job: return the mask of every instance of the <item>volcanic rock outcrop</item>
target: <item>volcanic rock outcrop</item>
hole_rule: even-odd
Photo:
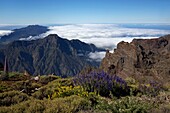
[[[117,45],[117,49],[114,50],[114,53],[109,53],[111,52],[107,51],[105,57],[102,61],[100,67],[105,71],[110,73],[115,74],[124,78],[128,77],[132,77],[142,82],[148,82],[152,80],[163,81],[161,82],[166,82],[170,81],[170,35],[166,35],[159,38],[153,39],[135,39],[130,43],[125,42],[121,42]]]

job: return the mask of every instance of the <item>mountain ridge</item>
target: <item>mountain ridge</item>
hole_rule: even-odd
[[[29,41],[15,41],[8,44],[2,49],[0,49],[0,62],[3,62],[5,57],[9,58],[8,59],[9,65],[9,71],[15,71],[24,72],[24,70],[28,71],[31,74],[36,75],[41,74],[39,75],[47,74],[51,74],[53,73],[57,75],[63,75],[72,76],[80,72],[84,67],[89,66],[95,66],[99,65],[99,62],[92,60],[94,61],[90,61],[87,59],[89,59],[88,55],[90,52],[101,51],[106,51],[103,49],[98,48],[92,44],[87,44],[78,40],[72,40],[70,41],[66,39],[61,38],[57,35],[56,34],[52,34],[42,39],[40,39]],[[79,56],[79,54],[83,54],[83,56]]]
[[[13,32],[11,34],[7,35],[1,37],[0,42],[0,43],[7,44],[5,43],[10,43],[10,42],[18,40],[22,38],[28,38],[30,36],[35,36],[39,35],[48,31],[48,28],[44,26],[36,25],[29,25],[29,26],[17,29],[12,30]]]

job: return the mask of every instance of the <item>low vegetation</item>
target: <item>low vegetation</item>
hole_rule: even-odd
[[[162,84],[152,81],[148,84],[142,84],[132,78],[128,78],[125,80],[115,75],[110,75],[102,71],[92,71],[87,74],[83,73],[74,77],[70,78],[63,78],[52,75],[46,76],[40,76],[39,81],[34,81],[32,77],[25,77],[25,75],[21,73],[10,73],[8,80],[0,81],[0,113],[62,113],[153,113],[169,113],[170,109],[170,84]]]

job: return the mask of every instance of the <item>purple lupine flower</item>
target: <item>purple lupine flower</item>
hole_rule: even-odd
[[[103,96],[109,96],[110,92],[111,92],[117,96],[124,94],[126,94],[127,89],[126,82],[121,78],[115,75],[112,76],[108,74],[103,71],[92,71],[94,72],[89,72],[91,73],[76,76],[74,80],[75,85],[81,85],[85,89],[90,92],[98,91],[96,92]]]

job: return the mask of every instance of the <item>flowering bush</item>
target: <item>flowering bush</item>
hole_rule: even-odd
[[[102,71],[98,71],[100,72],[89,72],[91,73],[76,76],[73,80],[74,81],[74,85],[79,85],[83,87],[86,91],[91,92],[95,92],[95,93],[100,95],[102,96],[109,97],[111,95],[119,97],[121,96],[128,95],[129,93],[129,88],[127,87],[127,83],[121,78],[115,75],[112,76]]]
[[[62,97],[67,97],[73,95],[77,95],[83,97],[88,97],[88,95],[89,95],[87,91],[83,91],[85,90],[81,87],[79,86],[71,87],[73,86],[59,86],[61,87],[57,87],[51,97],[49,94],[49,98],[52,99]]]

